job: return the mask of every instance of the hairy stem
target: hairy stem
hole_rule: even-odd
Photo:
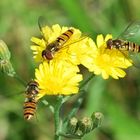
[[[81,84],[79,88],[81,90],[92,78],[96,75],[93,74],[88,78]]]
[[[79,92],[79,96],[77,98],[76,102],[74,104],[72,109],[68,115],[64,120],[64,123],[66,123],[70,118],[74,116],[79,109],[82,103],[84,98],[85,92],[85,91],[81,89],[85,87],[84,86],[94,77],[94,74],[93,74],[88,78],[80,85],[80,90],[82,91]]]
[[[62,110],[60,110],[62,106],[62,105],[66,100],[67,102],[67,96],[66,98],[62,96],[58,96],[57,102],[54,109],[54,114],[55,128],[55,140],[61,140],[61,137],[59,133],[61,132],[62,128],[61,129],[62,125],[62,121],[60,117],[60,111]]]

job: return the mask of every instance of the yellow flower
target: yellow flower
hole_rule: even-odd
[[[127,54],[125,55],[120,51],[116,49],[111,49],[111,50],[106,48],[106,41],[111,38],[112,38],[112,36],[108,34],[104,39],[103,35],[98,35],[97,38],[97,47],[95,44],[92,40],[89,40],[90,44],[90,45],[94,47],[93,59],[92,64],[88,67],[89,71],[93,72],[97,75],[99,75],[101,74],[104,79],[108,79],[110,75],[111,76],[115,79],[119,79],[119,77],[123,77],[127,74],[121,69],[125,69],[132,65],[131,60],[129,60],[126,56]]]
[[[45,95],[69,95],[78,93],[79,88],[78,87],[79,83],[82,79],[82,75],[76,73],[80,71],[79,70],[78,67],[65,62],[66,61],[57,61],[51,60],[48,64],[45,60],[42,64],[40,64],[38,69],[35,70],[36,83],[37,81],[39,84],[40,93],[39,94],[39,98],[40,98]]]
[[[80,43],[82,44],[78,43],[81,45],[76,46],[72,46],[70,47],[68,53],[69,51],[70,57],[68,58],[72,60],[71,61],[75,64],[81,64],[85,66],[87,68],[92,67],[93,57],[93,55],[96,51],[97,50],[95,46],[94,48],[95,44],[92,40],[91,38],[87,37]]]
[[[86,41],[84,39],[86,38],[81,38],[81,34],[80,30],[76,29],[72,27],[68,28],[69,27],[62,27],[62,28],[57,24],[56,24],[51,27],[46,26],[42,28],[42,30],[43,38],[41,39],[34,37],[31,38],[31,41],[35,43],[35,45],[32,45],[31,48],[33,50],[34,58],[37,62],[41,62],[44,61],[42,57],[42,51],[45,50],[48,45],[49,44],[55,41],[61,34],[65,32],[69,29],[73,29],[74,31],[74,32],[68,41],[63,45],[61,49],[57,50],[57,53],[54,54],[54,58],[52,59],[59,60],[63,60],[70,61],[72,63],[77,64],[81,63],[79,61],[75,60],[75,53],[71,54],[70,55],[69,48],[73,46],[75,48],[82,45],[81,44]],[[71,57],[74,57],[74,59],[71,59]],[[78,51],[80,51],[79,49]]]

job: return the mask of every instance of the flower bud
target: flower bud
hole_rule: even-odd
[[[84,117],[83,119],[79,121],[79,130],[81,130],[83,134],[90,132],[92,129],[93,123],[91,118],[89,117]]]
[[[68,125],[68,130],[70,134],[75,134],[78,129],[78,119],[76,117],[72,117],[69,122]]]
[[[91,115],[92,123],[93,121],[93,125],[92,129],[93,129],[99,126],[100,124],[101,126],[102,117],[103,119],[103,114],[99,112],[95,112]]]
[[[10,61],[10,59],[11,55],[9,50],[7,46],[4,41],[0,40],[0,70],[4,73],[5,73],[9,76],[13,77],[15,73],[15,71]]]
[[[1,61],[0,62],[0,68],[2,72],[7,74],[9,76],[13,77],[15,74],[15,72],[13,68],[11,63],[9,62],[11,61],[3,60]]]
[[[11,55],[7,46],[4,41],[0,40],[0,59],[10,59]]]

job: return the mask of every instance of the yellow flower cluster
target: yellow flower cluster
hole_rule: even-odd
[[[46,26],[42,28],[41,32],[43,37],[41,39],[34,37],[31,38],[31,41],[35,44],[30,47],[33,51],[34,58],[37,62],[41,62],[40,66],[35,71],[35,79],[39,84],[40,94],[39,96],[41,97],[45,95],[67,95],[74,94],[78,93],[79,88],[78,87],[79,83],[82,79],[82,75],[78,74],[79,70],[78,65],[82,64],[84,66],[91,72],[92,72],[96,75],[102,75],[103,79],[108,79],[111,75],[114,79],[118,79],[120,77],[124,77],[126,73],[121,69],[125,69],[132,65],[131,61],[117,49],[107,49],[106,41],[112,37],[111,35],[107,35],[104,39],[103,35],[98,35],[96,44],[91,38],[82,35],[81,31],[72,27],[68,28],[69,27],[61,27],[57,24],[50,27]],[[53,51],[53,60],[47,60],[42,57],[42,53],[44,50],[51,54]],[[69,30],[71,30],[74,32],[69,36],[65,33]],[[62,47],[59,43],[60,39],[63,44]]]

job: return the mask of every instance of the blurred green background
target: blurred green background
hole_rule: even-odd
[[[107,33],[111,33],[115,36],[119,35],[130,22],[136,19],[140,19],[140,0],[65,0],[0,0],[0,38],[6,42],[12,54],[12,62],[16,71],[25,81],[29,81],[34,75],[34,71],[35,65],[32,58],[32,53],[29,47],[31,43],[29,39],[33,36],[41,36],[37,24],[37,20],[40,15],[44,16],[49,24],[59,23],[60,25],[73,26],[82,30],[85,34],[89,34],[94,39],[96,39],[96,35],[100,33],[106,35]],[[100,76],[96,76],[88,85],[88,92],[84,102],[79,112],[79,118],[85,115],[91,115],[93,111],[100,111],[105,115],[101,126],[100,127],[84,137],[83,140],[140,140],[140,73],[139,69],[131,68],[127,72],[127,76],[123,79],[117,80],[111,79],[107,80],[103,80]],[[21,92],[25,90],[23,85],[14,79],[0,73],[0,140],[53,140],[54,129],[52,115],[42,102],[39,103],[36,115],[37,119],[27,122],[23,118],[23,110],[24,94]],[[72,104],[73,100],[64,107],[69,109]],[[140,39],[136,41],[140,43]]]

